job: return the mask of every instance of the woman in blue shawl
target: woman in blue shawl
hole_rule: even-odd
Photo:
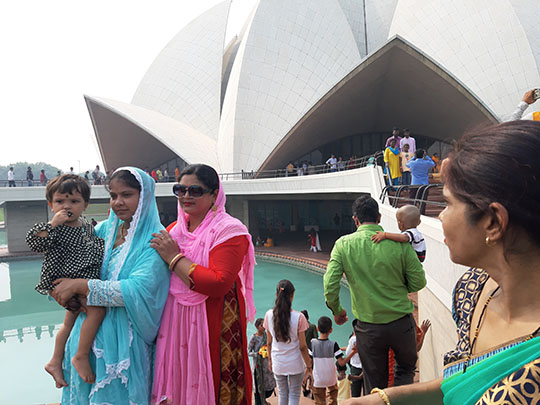
[[[81,325],[86,314],[81,313],[74,326],[66,346],[63,365],[64,377],[68,385],[63,391],[62,404],[112,404],[117,405],[148,404],[150,396],[153,342],[156,336],[169,287],[169,273],[166,265],[150,244],[152,234],[164,229],[160,222],[154,193],[155,183],[152,178],[139,169],[126,167],[115,171],[110,180],[111,210],[109,218],[96,226],[96,235],[105,239],[105,251],[100,280],[60,279],[52,296],[62,305],[75,294],[87,296],[87,305],[102,306],[107,308],[106,316],[96,336],[90,356],[90,361],[97,380],[91,385],[84,382],[71,364],[71,360],[77,349]]]
[[[540,217],[539,212],[540,190],[540,122],[528,121],[515,121],[492,126],[467,134],[455,145],[455,149],[443,163],[441,170],[445,185],[443,192],[447,205],[440,217],[451,260],[455,263],[471,267],[457,282],[453,296],[453,317],[458,330],[458,340],[456,348],[445,355],[443,378],[423,383],[386,389],[381,387],[372,395],[344,403],[348,405],[384,405],[435,405],[540,404]]]

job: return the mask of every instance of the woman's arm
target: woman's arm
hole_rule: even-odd
[[[273,342],[271,333],[267,330],[266,332],[267,336],[267,342],[268,362],[268,366],[271,373],[272,371],[272,359],[271,355],[272,351],[272,342]]]
[[[443,404],[443,395],[440,387],[442,379],[438,379],[427,382],[388,388],[383,390],[388,396],[389,400],[392,405],[434,405]],[[372,394],[367,396],[347,400],[343,402],[343,405],[385,405],[379,394]]]
[[[309,357],[309,353],[305,337],[305,331],[300,331],[302,332],[298,332],[299,346],[304,362],[308,370],[311,371],[312,369],[312,360],[310,356]]]

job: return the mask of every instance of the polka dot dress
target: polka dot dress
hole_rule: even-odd
[[[30,249],[37,252],[44,252],[40,283],[35,288],[42,294],[49,294],[54,287],[53,282],[59,278],[70,278],[99,279],[104,250],[104,240],[95,235],[92,225],[81,217],[82,226],[76,227],[61,225],[53,228],[47,223],[39,223],[29,230],[26,237],[26,241]],[[41,231],[47,231],[49,236],[43,237],[35,235]]]

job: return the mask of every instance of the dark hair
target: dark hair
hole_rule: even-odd
[[[358,219],[360,223],[369,222],[376,222],[379,218],[378,202],[368,195],[364,195],[356,199],[353,204],[352,209],[353,216],[354,216]]]
[[[52,202],[53,196],[56,192],[63,194],[73,194],[73,191],[79,192],[83,198],[84,202],[88,203],[90,199],[90,188],[88,184],[84,179],[77,175],[71,174],[64,174],[54,178],[47,184],[46,189],[46,197],[48,202]]]
[[[392,130],[393,131],[397,131],[395,130],[399,131],[399,127],[394,126]]]
[[[309,315],[307,310],[305,309],[300,312],[305,316],[306,320],[310,321],[309,320]]]
[[[185,167],[179,175],[177,181],[180,182],[181,178],[185,175],[190,175],[192,174],[196,176],[198,180],[212,192],[219,189],[219,177],[215,169],[210,166],[203,164],[192,164]]]
[[[540,158],[540,122],[521,120],[491,126],[465,134],[457,143],[444,166],[443,178],[446,186],[456,198],[468,205],[468,220],[473,224],[486,215],[490,214],[489,205],[493,202],[498,202],[506,208],[509,218],[508,229],[503,241],[505,249],[513,247],[518,229],[523,229],[536,244],[540,244],[540,215],[538,215],[538,203],[540,199]]]
[[[416,158],[420,159],[424,157],[425,153],[425,150],[423,149],[417,149],[415,153]]]
[[[332,322],[330,318],[326,316],[323,316],[319,318],[318,322],[318,326],[319,332],[324,334],[329,333],[332,328]]]
[[[254,325],[257,329],[262,323],[263,325],[264,319],[262,318],[257,318],[254,324]]]
[[[295,289],[292,283],[288,280],[280,280],[277,285],[275,304],[273,310],[273,324],[275,337],[278,342],[290,342],[290,320],[292,304],[291,298],[294,293]]]
[[[125,183],[128,187],[141,191],[141,186],[139,182],[135,176],[128,170],[119,170],[115,172],[109,177],[105,184],[105,188],[110,192],[110,183],[114,180],[121,181]]]
[[[342,366],[336,361],[335,366],[336,364],[336,368],[338,372],[341,371],[346,371],[347,369],[346,365]]]

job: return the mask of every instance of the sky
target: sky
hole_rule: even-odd
[[[217,4],[221,0],[95,0],[88,2],[69,0],[19,0],[2,3],[2,22],[0,26],[0,48],[2,56],[0,67],[0,126],[1,130],[0,165],[6,165],[22,161],[34,162],[43,161],[66,171],[72,166],[76,172],[93,169],[97,163],[103,168],[87,107],[83,98],[83,94],[130,102],[138,84],[157,55],[182,28],[206,10]],[[248,14],[256,4],[256,0],[233,0],[230,12],[228,29],[225,43],[240,30]]]

